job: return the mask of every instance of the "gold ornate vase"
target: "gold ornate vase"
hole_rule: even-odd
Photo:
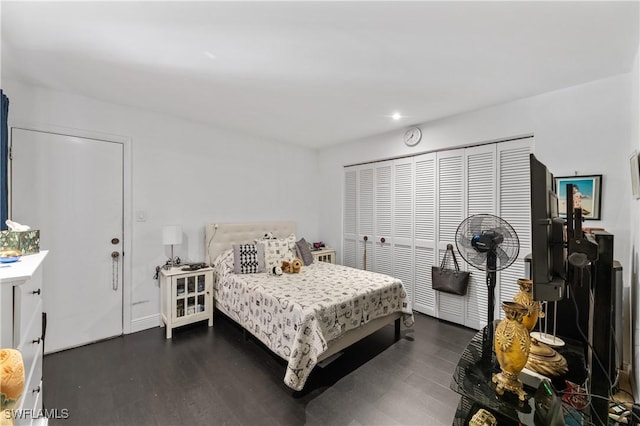
[[[501,368],[501,372],[493,375],[492,382],[496,384],[496,393],[502,395],[505,390],[517,394],[520,400],[524,401],[526,398],[522,383],[518,379],[518,375],[525,366],[529,355],[530,345],[530,339],[528,330],[522,323],[522,319],[528,312],[528,308],[516,302],[502,302],[502,308],[506,316],[498,325],[495,330],[494,347],[497,359]]]
[[[514,297],[513,301],[527,307],[527,314],[523,317],[522,322],[529,332],[533,330],[537,322],[538,318],[545,315],[541,312],[541,303],[538,301],[534,301],[532,292],[533,286],[533,280],[521,278],[517,280],[520,290]]]

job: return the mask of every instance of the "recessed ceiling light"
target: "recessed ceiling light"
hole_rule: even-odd
[[[206,56],[211,59],[216,59],[216,56],[212,53],[208,51],[204,51],[205,56]]]
[[[394,120],[400,120],[398,119],[402,118],[400,114],[401,113],[395,112],[397,113],[393,113],[391,117]]]

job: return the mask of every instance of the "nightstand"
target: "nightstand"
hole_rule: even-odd
[[[317,250],[311,252],[315,260],[313,261],[330,263],[335,264],[335,260],[336,254],[335,249],[329,248],[325,248]]]
[[[213,326],[213,299],[212,295],[213,275],[213,268],[209,267],[193,271],[183,271],[180,266],[166,270],[161,268],[160,275],[161,297],[161,314],[166,330],[166,338],[172,338],[172,329],[188,324],[208,319],[208,326]]]

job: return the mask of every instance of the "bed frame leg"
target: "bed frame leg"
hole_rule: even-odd
[[[394,338],[396,341],[400,339],[400,328],[401,330],[400,318],[397,318],[394,323]]]

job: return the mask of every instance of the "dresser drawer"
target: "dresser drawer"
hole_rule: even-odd
[[[42,305],[42,301],[41,290],[39,286],[35,286],[25,285],[14,288],[14,345],[18,345],[27,338],[26,334],[29,330],[30,324],[34,322],[34,318],[41,323]]]
[[[23,395],[19,404],[18,408],[24,410],[36,410],[29,413],[35,416],[39,414],[38,411],[42,408],[40,395],[42,392],[42,358],[40,354],[33,366],[34,368],[30,371],[25,370],[26,377]],[[31,424],[32,419],[30,415],[27,415],[20,419],[15,419],[15,425],[26,425]]]
[[[41,338],[42,332],[42,321],[41,316],[34,316],[32,323],[28,327],[24,334],[23,333],[24,338],[16,348],[22,353],[26,376],[33,368],[34,359],[38,358],[40,363],[41,361],[43,350],[43,342]]]
[[[43,404],[42,379],[39,384],[40,392],[36,393],[34,404],[32,408],[33,410],[34,416],[38,415],[42,412]],[[46,426],[48,425],[48,421],[46,417],[41,417],[36,419],[32,419],[30,425],[41,425]]]

